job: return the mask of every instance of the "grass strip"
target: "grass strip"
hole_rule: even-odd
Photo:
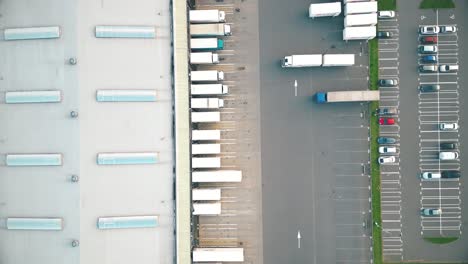
[[[369,103],[370,123],[370,152],[371,180],[372,202],[372,228],[373,250],[373,258],[375,264],[383,264],[382,249],[381,210],[380,178],[380,168],[377,162],[378,156],[378,149],[377,138],[379,135],[378,117],[374,113],[379,106],[379,102],[373,102]],[[378,61],[378,39],[369,40],[369,72],[370,90],[379,90],[377,85],[379,68]]]
[[[391,10],[396,11],[396,9],[397,5],[396,0],[378,0],[378,10]]]
[[[419,7],[421,9],[430,9],[449,8],[455,8],[455,3],[452,1],[454,0],[422,0]]]
[[[457,240],[459,238],[457,237],[424,237],[424,241],[425,240],[431,243],[438,244],[445,244],[450,243]]]

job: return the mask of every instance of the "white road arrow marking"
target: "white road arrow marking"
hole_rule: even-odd
[[[300,246],[301,244],[300,245],[301,238],[301,234],[299,230],[298,231],[297,235],[298,243],[298,248],[302,247]]]
[[[297,88],[298,84],[297,86],[297,80],[295,80],[294,83],[295,92],[295,96],[297,96]]]

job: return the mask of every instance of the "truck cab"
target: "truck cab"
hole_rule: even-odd
[[[323,92],[317,92],[315,95],[316,102],[320,104],[325,103],[327,103],[327,94]]]

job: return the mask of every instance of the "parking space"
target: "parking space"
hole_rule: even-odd
[[[458,149],[460,141],[459,129],[447,130],[440,129],[440,124],[458,124],[460,119],[460,108],[458,76],[458,72],[445,72],[438,69],[434,72],[419,73],[418,84],[423,86],[432,85],[439,85],[439,92],[419,92],[419,99],[420,163],[419,169],[421,173],[426,172],[460,171],[460,162],[458,157],[452,160],[439,160],[439,153],[445,151],[459,153]],[[442,213],[437,216],[421,216],[421,235],[428,237],[447,236],[458,237],[461,233],[461,210],[460,203],[461,185],[458,178],[449,179],[422,180],[420,184],[421,209],[441,209]],[[433,65],[439,67],[443,65],[458,65],[458,32],[453,33],[442,33],[433,35],[439,39],[431,45],[437,46],[438,52],[434,54],[436,61]],[[434,18],[430,17],[422,21],[426,23],[430,21],[435,23],[419,25],[421,26],[430,25],[439,26],[443,25],[458,26],[451,21],[439,22],[439,15],[438,11],[434,13]],[[446,150],[440,145],[444,143],[455,143],[456,149]],[[429,65],[423,62],[423,57],[428,54],[419,54],[418,65]],[[424,37],[420,34],[419,38]]]
[[[248,55],[247,50],[252,50],[247,36],[258,29],[252,25],[257,19],[257,7],[255,2],[246,3],[237,1],[198,0],[193,8],[198,9],[215,9],[226,12],[226,24],[231,26],[232,35],[223,37],[224,43],[224,49],[215,51],[219,56],[219,64],[195,66],[191,70],[216,70],[224,72],[224,79],[221,83],[228,86],[229,93],[221,96],[202,96],[206,97],[221,97],[224,101],[224,107],[216,110],[221,112],[221,122],[213,123],[199,123],[196,128],[202,130],[216,129],[221,131],[221,139],[215,142],[221,144],[221,163],[221,170],[242,170],[242,181],[230,183],[199,183],[193,187],[202,188],[221,188],[221,214],[214,216],[199,216],[195,229],[196,237],[195,246],[206,247],[244,247],[244,255],[246,263],[262,263],[262,253],[261,221],[260,184],[261,180],[259,152],[258,105],[258,88],[258,80],[253,79],[254,68],[258,63],[257,58]]]
[[[400,148],[399,104],[400,96],[400,85],[388,87],[379,86],[381,96],[380,105],[380,109],[395,109],[397,114],[387,115],[382,115],[381,117],[395,118],[395,125],[388,125],[380,126],[380,137],[389,137],[396,140],[395,144],[380,146],[395,146],[398,151],[394,154],[384,154],[384,156],[393,155],[396,159],[396,163],[386,164],[382,164],[380,168],[381,172],[381,201],[383,253],[385,260],[390,261],[401,261],[403,253],[401,213],[402,191],[399,156]],[[389,79],[399,81],[399,33],[398,12],[396,18],[392,19],[383,19],[379,20],[379,31],[389,32],[392,37],[379,39],[379,79]]]

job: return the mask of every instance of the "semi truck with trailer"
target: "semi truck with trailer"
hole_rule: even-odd
[[[287,68],[308,67],[317,67],[322,65],[322,54],[312,54],[308,55],[295,55],[285,56],[281,64],[283,68]]]
[[[228,36],[232,35],[231,30],[231,26],[227,24],[222,23],[218,23],[216,24],[191,24],[190,27],[190,35],[193,37],[211,37],[224,36]]]
[[[346,3],[345,6],[345,16],[347,16],[353,14],[360,14],[373,13],[377,13],[378,9],[378,6],[377,1],[368,1],[366,2],[354,2]]]
[[[217,201],[221,200],[221,189],[219,188],[196,188],[192,189],[192,200],[195,201]]]
[[[349,15],[344,18],[344,26],[346,27],[361,26],[374,26],[376,25],[378,20],[377,17],[377,13],[372,13],[368,14],[357,14]]]
[[[216,23],[225,22],[225,13],[224,11],[216,10],[190,10],[189,15],[189,19],[190,23]]]
[[[367,40],[372,39],[376,37],[376,26],[365,26],[363,27],[345,27],[343,31],[343,39],[346,40]]]
[[[216,112],[218,111],[214,112],[192,112],[191,115],[192,123],[199,123],[216,122],[220,122],[220,112]]]
[[[223,99],[215,98],[191,98],[191,108],[194,109],[216,109],[223,108],[224,106],[224,101]]]
[[[329,3],[310,4],[309,9],[309,16],[310,18],[323,17],[330,16],[334,17],[340,15],[341,13],[341,2],[332,2],[330,3]]]
[[[221,158],[219,157],[192,157],[192,168],[195,169],[213,169],[220,168],[221,166]]]
[[[193,145],[192,143],[192,155],[196,155],[215,154],[220,154],[221,152],[221,145],[219,144],[198,144],[194,143]]]
[[[210,140],[212,141],[221,139],[221,131],[219,130],[192,130],[192,140],[195,141]]]
[[[357,102],[374,101],[378,101],[380,98],[380,94],[378,90],[374,91],[374,90],[366,90],[362,91],[346,91],[324,92],[317,92],[315,95],[316,102],[320,104],[325,103],[330,103],[337,102],[335,103],[344,102]]]
[[[190,63],[193,64],[218,64],[219,62],[219,57],[217,53],[209,52],[191,52],[190,55]]]
[[[227,182],[232,183],[237,182],[241,182],[242,178],[242,171],[238,170],[219,170],[215,171],[211,170],[212,171],[193,171],[192,174],[192,182],[195,183],[220,183]]]
[[[193,258],[193,262],[202,262],[206,263],[209,262],[213,263],[214,262],[218,263],[225,262],[244,262],[244,252],[243,248],[217,248],[210,247],[206,248],[194,248],[192,254]]]
[[[229,89],[228,85],[218,84],[191,84],[191,95],[224,95],[228,93]]]
[[[224,41],[223,39],[215,38],[191,38],[190,41],[190,46],[191,50],[196,51],[221,50],[224,49]]]
[[[223,81],[224,79],[224,72],[222,71],[212,70],[208,70],[206,71],[192,71],[190,75],[192,83],[193,82],[212,82]]]
[[[324,54],[323,57],[323,62],[322,66],[324,67],[339,66],[351,66],[355,64],[355,55],[353,54]]]

